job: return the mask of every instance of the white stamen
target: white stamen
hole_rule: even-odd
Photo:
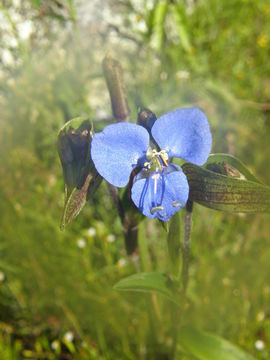
[[[166,166],[168,166],[167,160],[168,162],[169,158],[169,157],[166,151],[164,150],[159,151],[159,152],[155,149],[154,148],[151,152],[151,154],[150,156],[150,151],[148,155],[149,162],[145,162],[143,166],[149,170],[150,170],[153,163],[155,161],[159,167],[159,168],[161,171],[163,166],[162,164],[159,158],[159,156],[165,165]]]
[[[173,201],[173,207],[177,207],[182,206],[184,205],[179,201]]]
[[[164,210],[164,207],[162,206],[157,206],[152,208],[151,209],[150,211],[152,215],[153,214],[156,212],[158,212]]]

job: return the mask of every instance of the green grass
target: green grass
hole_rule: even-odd
[[[123,48],[120,56],[106,39],[103,44],[98,37],[86,39],[82,30],[73,28],[73,40],[67,36],[61,39],[61,27],[52,40],[53,46],[41,45],[37,50],[29,43],[17,55],[20,61],[17,68],[2,68],[0,92],[1,113],[0,118],[0,147],[1,155],[0,178],[0,271],[4,278],[0,282],[0,359],[167,359],[172,345],[172,321],[176,316],[175,307],[166,299],[156,295],[117,292],[112,288],[120,279],[139,271],[165,271],[169,269],[165,230],[156,221],[145,220],[140,229],[140,247],[138,257],[126,257],[120,220],[109,196],[107,187],[103,184],[76,220],[63,233],[59,228],[63,205],[63,184],[60,163],[57,157],[56,140],[58,130],[69,118],[88,113],[98,129],[104,124],[95,122],[95,111],[102,98],[103,110],[110,114],[108,95],[101,74],[101,61],[108,48],[117,55],[123,66],[130,105],[132,110],[131,120],[135,122],[137,105],[145,105],[159,115],[177,107],[195,105],[201,107],[208,116],[214,139],[213,152],[231,152],[247,164],[250,170],[264,182],[270,184],[269,151],[269,111],[259,105],[269,102],[269,4],[265,1],[205,1],[197,2],[190,16],[185,12],[183,25],[191,45],[190,52],[175,40],[168,24],[160,24],[163,33],[161,50],[152,47],[151,12],[145,8],[140,16],[148,22],[147,35],[135,34],[145,43],[143,48]],[[189,286],[179,321],[184,325],[192,325],[224,337],[261,360],[270,358],[270,326],[269,309],[270,285],[269,214],[246,215],[224,214],[196,205],[194,209]],[[127,12],[139,15],[128,6],[121,8],[123,20],[130,21]],[[262,340],[266,347],[259,352],[254,345],[257,340]],[[65,334],[70,331],[75,339],[68,341]],[[184,80],[179,72],[185,70],[189,77]],[[181,351],[182,359],[191,359]],[[119,39],[120,46],[128,40]]]

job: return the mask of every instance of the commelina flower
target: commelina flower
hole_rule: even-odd
[[[117,187],[124,187],[128,184],[132,171],[136,168],[140,169],[133,181],[131,191],[131,198],[139,210],[146,216],[166,221],[179,210],[184,207],[188,199],[189,187],[186,176],[178,165],[170,163],[174,157],[179,158],[200,166],[204,164],[210,153],[212,142],[212,138],[208,121],[206,116],[199,108],[185,108],[175,110],[163,115],[155,121],[149,133],[143,126],[130,123],[119,123],[106,126],[103,131],[94,135],[91,146],[91,156],[95,166],[100,175],[111,184]]]

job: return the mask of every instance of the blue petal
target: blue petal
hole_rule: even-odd
[[[199,108],[186,108],[175,110],[164,115],[157,119],[152,128],[152,135],[155,140],[162,149],[167,151],[169,157],[178,157],[200,166],[204,164],[209,156],[212,144],[212,138],[208,121],[206,116]]]
[[[91,145],[91,156],[97,171],[106,180],[113,185],[119,187],[124,187],[128,183],[131,172],[137,166],[140,159],[144,158],[149,145],[149,134],[143,127],[129,123],[117,123],[105,127],[103,131],[94,135]]]
[[[145,216],[152,218],[157,218],[163,221],[168,221],[172,215],[184,207],[188,199],[189,189],[188,183],[185,175],[179,167],[176,171],[176,166],[171,165],[163,171],[151,172],[147,178],[143,176],[144,169],[139,173],[134,180],[131,192],[131,197],[134,203]]]

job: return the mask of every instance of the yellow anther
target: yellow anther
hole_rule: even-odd
[[[166,167],[167,165],[168,167],[168,161],[167,163],[168,157],[167,153],[163,154],[164,153],[160,154],[160,156]]]
[[[161,150],[160,152],[160,156],[162,156],[165,160],[169,160],[167,159],[169,158],[167,152],[165,150]]]

